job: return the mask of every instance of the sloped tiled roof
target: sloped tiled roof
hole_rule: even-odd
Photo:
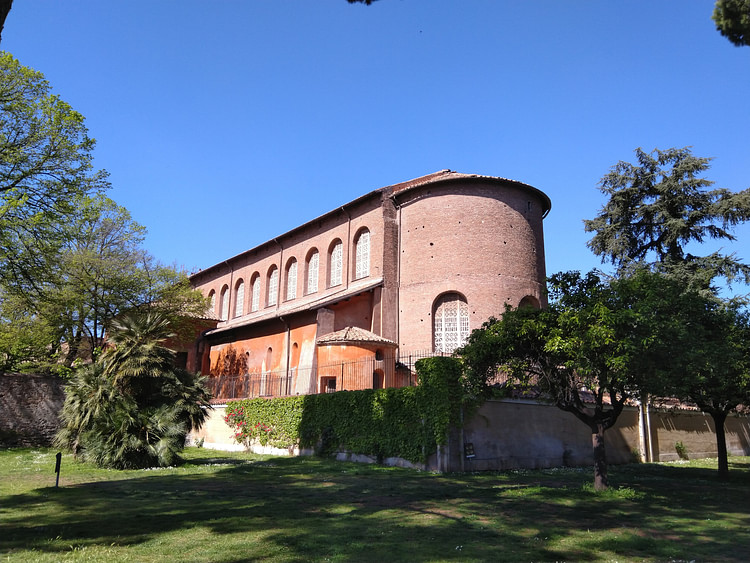
[[[425,175],[386,187],[395,193],[408,189],[441,181],[450,180],[472,179],[479,178],[493,180],[501,180],[531,188],[532,186],[518,181],[503,177],[492,176],[476,174],[470,174],[457,172],[449,169],[445,169]]]
[[[519,181],[501,177],[473,174],[460,173],[449,169],[445,169],[410,180],[392,185],[381,190],[388,190],[393,198],[414,188],[442,182],[457,180],[469,180],[480,179],[496,181],[500,181],[515,185],[522,189],[536,193],[543,200],[544,213],[545,217],[551,208],[551,202],[549,198],[545,193],[530,185]]]
[[[514,185],[520,188],[537,194],[543,202],[544,216],[551,210],[551,201],[545,193],[530,185],[522,182],[502,177],[461,173],[448,169],[444,169],[435,172],[402,182],[376,189],[361,196],[299,226],[268,241],[262,243],[229,259],[193,273],[188,278],[192,280],[197,279],[206,274],[219,268],[226,267],[228,263],[259,250],[266,245],[292,235],[298,233],[332,215],[339,212],[346,207],[374,197],[380,198],[385,197],[395,198],[407,193],[413,189],[434,184],[459,180],[484,180],[499,181]]]
[[[396,343],[359,327],[347,327],[341,330],[321,336],[317,340],[317,345],[326,344],[366,343],[372,343],[393,346],[397,346]]]

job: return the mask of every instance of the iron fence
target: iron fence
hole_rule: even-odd
[[[403,387],[416,385],[416,376],[415,365],[418,360],[429,357],[450,355],[426,351],[413,352],[346,362],[333,363],[306,368],[237,374],[209,375],[207,385],[214,398],[224,400],[245,398],[274,397],[314,394],[344,390],[356,390],[389,387]]]

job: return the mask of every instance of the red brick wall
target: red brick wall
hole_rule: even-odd
[[[216,316],[219,312],[221,290],[225,286],[230,288],[229,316],[227,322],[219,322],[219,328],[230,325],[277,314],[345,292],[352,288],[383,276],[383,254],[379,251],[384,245],[384,224],[380,193],[374,193],[358,202],[337,210],[238,256],[191,277],[193,285],[207,296],[213,290],[216,296]],[[354,280],[354,241],[362,228],[370,230],[370,275],[362,280]],[[343,242],[343,279],[341,284],[329,287],[327,283],[329,267],[328,252],[332,242],[338,239]],[[306,295],[306,261],[312,249],[317,249],[319,253],[319,280],[317,292]],[[272,266],[279,268],[279,292],[276,306],[267,306],[267,274]],[[291,257],[297,259],[297,274],[296,299],[286,300],[286,268]],[[235,319],[235,287],[240,279],[244,280],[245,288],[243,315]],[[252,298],[251,281],[256,273],[261,277],[260,304],[257,312],[250,312]]]
[[[370,331],[372,328],[373,292],[366,292],[329,307],[335,313],[334,326],[333,331],[341,330],[347,327],[358,327]]]
[[[530,295],[543,302],[543,283],[545,276],[542,224],[543,204],[533,192],[495,181],[482,180],[434,185],[410,191],[400,206],[401,246],[400,250],[399,341],[402,351],[432,349],[432,307],[437,297],[446,292],[458,292],[465,297],[469,305],[470,329],[477,328],[491,316],[501,316],[506,303],[516,307],[525,296]]]

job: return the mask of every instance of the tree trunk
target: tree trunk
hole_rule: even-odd
[[[597,491],[608,489],[607,467],[604,440],[604,426],[601,422],[592,427],[592,440],[594,459],[594,486]]]
[[[71,329],[71,337],[68,342],[68,350],[66,356],[64,360],[64,365],[67,367],[72,367],[73,363],[77,357],[80,349],[80,345],[82,340],[82,334],[80,330]]]
[[[727,417],[727,414],[722,412],[712,412],[711,415],[714,421],[717,444],[718,470],[718,475],[720,479],[724,480],[728,478],[728,460],[725,431],[725,421]]]

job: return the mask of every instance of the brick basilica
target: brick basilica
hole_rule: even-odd
[[[368,388],[395,387],[413,384],[411,367],[403,358],[452,352],[490,316],[500,316],[506,305],[544,305],[545,260],[542,223],[552,204],[539,189],[511,179],[443,171],[375,190],[275,238],[190,276],[192,284],[211,300],[210,319],[197,341],[180,355],[187,367],[210,375],[215,395],[219,400],[243,396],[282,396]]]

